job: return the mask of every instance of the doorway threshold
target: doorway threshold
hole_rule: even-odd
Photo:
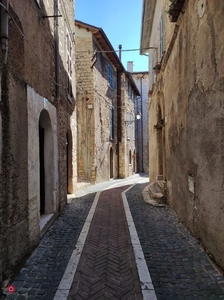
[[[52,213],[50,214],[44,214],[40,216],[40,237],[42,238],[43,236],[49,228],[52,225],[56,218],[56,214]]]

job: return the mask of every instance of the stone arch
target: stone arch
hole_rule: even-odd
[[[55,212],[54,193],[54,183],[55,179],[54,178],[55,174],[54,169],[54,147],[53,132],[50,117],[48,111],[45,109],[43,109],[40,114],[39,121],[39,163],[40,167],[39,171],[40,185],[40,214],[50,214]]]
[[[111,146],[110,151],[110,178],[113,178],[113,173],[114,163],[113,154],[113,150]]]

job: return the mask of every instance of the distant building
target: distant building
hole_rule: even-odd
[[[94,183],[107,180],[111,178],[124,177],[130,176],[135,170],[135,139],[134,135],[135,127],[135,122],[134,105],[136,97],[139,93],[135,84],[131,76],[125,70],[121,62],[107,37],[102,29],[76,20],[76,62],[77,84],[77,93],[78,151],[78,182]]]
[[[119,152],[120,156],[119,161],[119,177],[124,178],[130,176],[137,171],[137,161],[136,138],[136,127],[140,120],[137,116],[141,117],[141,114],[137,115],[136,110],[136,106],[137,100],[140,94],[133,79],[132,74],[128,72],[123,72],[121,79],[121,120],[122,124],[121,139],[119,145]]]
[[[140,121],[136,123],[136,135],[137,157],[137,172],[149,172],[149,143],[148,124],[149,120],[148,107],[149,102],[148,93],[148,72],[132,72],[132,76],[139,91],[140,91],[140,95],[137,100],[136,105],[136,113],[140,113],[141,117]]]

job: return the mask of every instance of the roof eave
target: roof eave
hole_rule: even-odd
[[[148,51],[151,35],[152,28],[154,15],[156,3],[156,0],[144,0],[143,3],[142,21],[141,28],[141,34],[140,49],[140,53],[141,55],[147,53]]]
[[[103,29],[99,27],[93,26],[89,24],[82,22],[78,20],[75,20],[75,25],[79,27],[83,28],[92,32],[92,33],[96,39],[97,40],[103,39],[104,43],[103,46],[101,43],[100,45],[102,48],[106,53],[108,57],[114,65],[118,71],[120,71],[124,72],[125,70],[125,69],[112,45],[106,35]]]

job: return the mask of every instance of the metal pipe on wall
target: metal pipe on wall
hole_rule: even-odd
[[[141,171],[144,172],[143,155],[144,157],[143,150],[143,103],[142,90],[143,92],[142,83],[142,79],[143,79],[145,75],[144,73],[140,79],[140,86],[141,92],[140,90],[141,96],[141,157],[142,155],[141,164]]]
[[[59,70],[60,66],[59,61],[59,29],[58,31],[59,25],[59,0],[55,0],[55,9],[54,7],[55,13],[54,11],[55,15],[55,72],[56,90],[56,97],[58,100],[60,96],[59,83],[60,85],[59,78]]]
[[[1,19],[0,25],[1,43],[1,47],[4,58],[4,62],[6,63],[7,62],[8,52],[8,14],[9,4],[8,0],[1,0],[1,4],[2,4],[0,7],[1,15],[0,13]]]

